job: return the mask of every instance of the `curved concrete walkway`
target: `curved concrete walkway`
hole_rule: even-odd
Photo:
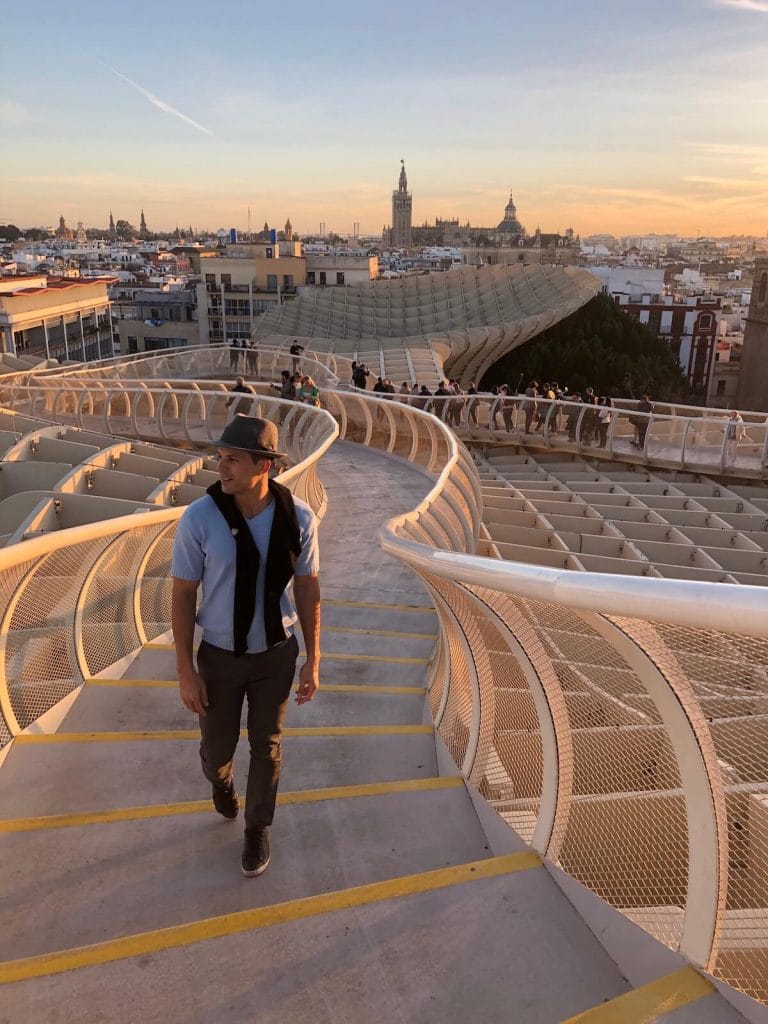
[[[430,483],[415,470],[354,444],[337,444],[324,460],[322,475],[331,499],[322,530],[324,613],[322,691],[314,704],[289,711],[280,805],[272,833],[273,863],[261,879],[244,879],[239,871],[241,828],[214,815],[198,765],[195,722],[181,706],[173,679],[174,654],[160,643],[144,649],[121,677],[87,683],[56,735],[17,740],[0,774],[1,847],[0,1021],[246,1024],[405,1022],[412,1024],[519,1021],[556,1024],[622,995],[630,987],[538,860],[509,832],[508,855],[494,857],[462,779],[439,775],[436,743],[428,722],[423,685],[438,625],[421,582],[378,549],[377,530],[384,518],[414,505]],[[727,1024],[741,1019],[715,994],[660,1019]],[[235,774],[243,784],[247,756],[241,743]],[[604,1020],[651,1020],[628,1012]]]

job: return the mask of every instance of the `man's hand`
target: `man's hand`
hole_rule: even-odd
[[[295,700],[298,705],[305,703],[312,700],[319,687],[319,673],[317,665],[305,662],[300,669],[297,695]]]
[[[179,673],[179,682],[181,701],[189,711],[205,716],[208,705],[207,689],[200,675],[193,668]]]

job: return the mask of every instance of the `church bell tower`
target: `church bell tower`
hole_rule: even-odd
[[[407,178],[403,159],[401,162],[401,168],[397,190],[392,193],[392,216],[391,245],[395,248],[408,248],[412,243],[412,197],[408,190]]]

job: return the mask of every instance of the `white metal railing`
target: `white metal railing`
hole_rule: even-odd
[[[596,414],[599,408],[588,404],[543,399],[531,400],[519,395],[502,398],[490,395],[463,396],[408,396],[395,394],[375,396],[381,400],[393,400],[432,412],[465,440],[477,443],[510,443],[577,453],[598,458],[619,458],[669,468],[714,474],[734,473],[754,477],[768,476],[768,420],[764,413],[742,412],[744,437],[731,447],[726,426],[729,414],[727,410],[687,407],[655,406],[652,413],[637,412],[634,401],[616,399],[606,430],[600,431]]]
[[[117,380],[130,379],[191,379],[224,378],[241,374],[250,379],[263,379],[278,380],[282,369],[294,370],[295,361],[322,386],[333,387],[338,384],[337,370],[348,376],[349,360],[326,353],[307,350],[299,357],[291,356],[286,346],[271,346],[259,343],[256,350],[235,349],[228,344],[190,347],[153,352],[145,352],[65,366],[0,375],[0,399],[6,385],[38,380],[44,377]]]
[[[479,479],[468,451],[444,421],[410,404],[352,391],[324,392],[325,413],[294,405],[305,429],[294,432],[316,453],[333,438],[326,425],[333,416],[341,436],[422,468],[428,492],[415,508],[382,527],[382,545],[422,577],[433,594],[441,634],[430,669],[429,697],[436,728],[461,773],[531,845],[646,930],[693,962],[760,1000],[768,1001],[768,591],[764,588],[567,572],[475,556],[482,511]],[[145,431],[157,419],[163,440],[177,431],[191,444],[216,432],[206,419],[222,422],[223,384],[206,393],[192,381],[179,385],[65,380],[14,385],[13,402],[91,427]],[[60,534],[46,551],[50,575],[72,576],[71,592],[85,593],[81,622],[104,601],[116,617],[144,600],[143,629],[148,637],[167,627],[168,535],[137,539],[137,551],[127,548],[115,572],[95,570],[112,556],[103,548],[73,551]],[[27,582],[32,547],[18,545],[0,580],[8,597],[2,662],[17,666],[4,702],[15,686],[32,693],[47,655],[36,647],[46,616],[67,618],[70,605],[44,605]],[[55,658],[77,658],[77,637],[57,646]],[[122,646],[140,641],[139,629],[131,625]],[[116,579],[109,598],[96,590]],[[141,516],[133,516],[134,529],[148,529]],[[91,576],[85,588],[74,567]],[[290,430],[290,408],[280,429]],[[113,536],[114,520],[102,536]]]

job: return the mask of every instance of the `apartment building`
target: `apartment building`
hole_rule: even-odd
[[[379,274],[379,261],[378,256],[361,253],[337,252],[326,252],[322,253],[306,253],[306,283],[310,286],[332,286],[363,285],[377,279]]]
[[[613,293],[613,299],[619,307],[646,325],[659,337],[667,341],[677,357],[690,385],[702,395],[706,394],[715,361],[715,351],[718,327],[718,315],[721,309],[721,296],[691,296],[680,300],[668,295],[645,294],[640,296],[624,293]]]
[[[111,357],[114,353],[108,286],[116,280],[111,277],[95,279],[48,277],[44,275],[31,275],[26,277],[19,276],[0,279],[0,350],[9,354],[47,359],[86,361]]]
[[[189,347],[200,344],[194,289],[136,289],[131,300],[118,300],[113,307],[113,316],[119,337],[121,354]]]
[[[226,246],[225,254],[200,257],[200,275],[202,279],[197,288],[197,298],[200,344],[216,344],[242,338],[250,338],[256,321],[260,315],[295,297],[297,288],[306,283],[306,260],[301,254],[301,243],[278,243],[244,244],[234,243]]]

